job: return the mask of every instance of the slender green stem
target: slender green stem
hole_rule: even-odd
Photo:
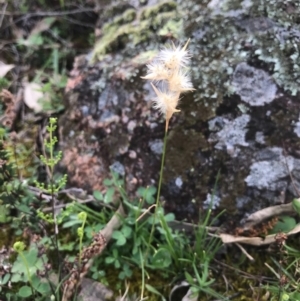
[[[82,246],[83,236],[83,232],[81,236],[80,234],[79,247],[79,266],[81,266],[82,248],[83,250]],[[82,232],[84,231],[84,227],[85,225],[86,219],[85,219],[82,224],[81,229],[82,227]]]
[[[145,257],[145,262],[147,259],[149,248],[152,242],[154,231],[156,220],[156,218],[159,206],[160,195],[162,183],[164,166],[165,157],[167,140],[167,130],[166,128],[164,137],[163,150],[161,164],[159,181],[158,186],[157,196],[155,205],[155,209],[153,219],[150,235]]]
[[[56,215],[55,208],[55,200],[54,195],[55,191],[54,174],[54,143],[55,145],[53,134],[55,127],[54,123],[50,120],[50,125],[49,123],[50,128],[49,133],[49,146],[50,160],[47,161],[51,163],[47,165],[50,167],[50,178],[51,198],[52,211],[54,223],[54,239],[57,257],[59,270],[61,266],[60,261],[60,257],[58,239],[58,232]],[[61,274],[59,271],[59,282],[61,279]],[[55,123],[56,125],[56,120]]]
[[[141,296],[141,300],[144,300],[144,296],[145,284],[145,276],[144,263],[142,255],[141,249],[139,249],[140,257],[142,272],[142,281]]]
[[[33,286],[31,277],[29,269],[28,263],[23,253],[24,252],[18,252],[21,257],[26,269],[28,280],[30,284],[32,289],[33,289]]]

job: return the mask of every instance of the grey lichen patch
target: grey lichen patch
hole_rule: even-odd
[[[263,133],[259,131],[257,133],[256,131],[255,137],[255,141],[260,144],[262,145],[265,144],[265,138]]]
[[[209,8],[213,10],[212,14],[221,14],[224,16],[232,16],[236,17],[240,15],[245,12],[245,8],[247,8],[250,4],[251,6],[251,0],[238,1],[226,0],[211,0],[208,5]]]
[[[157,155],[161,155],[163,151],[163,141],[158,139],[149,141],[149,146],[152,152]]]
[[[194,53],[192,71],[199,98],[212,96],[219,93],[229,95],[233,92],[231,88],[231,79],[234,68],[242,62],[246,62],[262,67],[279,87],[295,95],[300,88],[300,61],[299,52],[300,30],[299,22],[300,8],[295,2],[283,5],[281,1],[264,0],[254,1],[216,1],[204,1],[202,6],[191,1],[180,1],[181,10],[189,12],[184,17],[184,23],[189,24],[186,31],[191,35],[190,52]],[[270,93],[273,94],[274,86],[270,84]]]
[[[232,80],[232,85],[235,93],[239,95],[244,102],[248,103],[253,106],[261,106],[265,104],[273,101],[276,95],[277,88],[271,77],[264,71],[250,66],[244,62],[239,64],[238,64],[234,72]]]
[[[175,180],[175,185],[179,188],[181,188],[183,184],[182,178],[181,177],[177,177]]]
[[[209,193],[208,192],[206,200],[203,203],[203,208],[205,209],[209,209],[210,207],[213,211],[214,210],[218,207],[219,207],[221,201],[220,197],[216,196],[218,195],[213,195]]]
[[[300,139],[300,118],[299,116],[299,120],[295,123],[294,128],[294,132]]]
[[[244,114],[231,121],[224,118],[218,117],[214,119],[209,122],[209,127],[212,131],[218,127],[216,124],[223,128],[215,134],[211,134],[209,141],[212,142],[217,142],[214,147],[217,149],[226,149],[229,154],[233,156],[237,155],[239,151],[238,146],[242,146],[247,147],[249,144],[245,141],[245,137],[247,130],[247,125],[250,119],[250,115]]]
[[[300,79],[299,73],[300,67],[300,59],[298,54],[299,52],[300,30],[295,37],[290,31],[286,37],[282,36],[279,28],[275,28],[272,32],[267,32],[264,37],[258,36],[256,40],[253,41],[257,44],[257,49],[255,53],[261,61],[268,63],[272,68],[273,73],[273,77],[277,84],[282,87],[293,95],[296,95],[299,89]]]
[[[112,171],[120,175],[120,176],[124,177],[125,173],[125,169],[124,165],[119,162],[120,161],[115,161],[110,167],[111,171]]]
[[[299,22],[300,8],[299,2],[288,2],[284,4],[280,1],[275,1],[269,0],[262,4],[262,1],[258,1],[260,5],[252,5],[252,14],[257,15],[267,15],[273,24],[272,28],[262,34],[255,35],[251,40],[251,42],[255,48],[255,53],[260,60],[269,64],[270,68],[273,72],[273,77],[278,85],[279,85],[294,95],[299,91],[300,77],[299,69],[300,63],[299,52],[300,30]]]
[[[246,177],[245,181],[249,187],[254,187],[258,189],[267,189],[272,191],[276,191],[279,187],[284,190],[287,187],[289,174],[291,172],[295,169],[299,169],[299,161],[290,156],[284,157],[282,149],[277,147],[272,147],[264,150],[258,154],[258,158],[261,158],[262,160],[256,162],[251,165],[250,170],[250,174]]]

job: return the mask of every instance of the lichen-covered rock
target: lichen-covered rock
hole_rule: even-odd
[[[237,156],[238,154],[237,146],[245,146],[243,147],[250,145],[245,140],[247,129],[247,125],[250,120],[250,115],[244,114],[231,121],[224,118],[222,121],[222,128],[215,134],[210,134],[209,142],[218,142],[213,146],[217,149],[223,150],[227,150],[227,152],[233,156]],[[212,130],[213,125],[219,118],[219,117],[209,120],[209,126]]]
[[[220,221],[238,223],[246,216],[254,211],[279,202],[290,200],[298,194],[291,184],[290,173],[300,188],[299,137],[299,102],[295,96],[299,90],[300,76],[299,68],[300,8],[297,2],[264,0],[253,1],[217,0],[196,2],[188,0],[176,1],[149,1],[146,5],[136,1],[117,1],[113,5],[107,4],[105,11],[113,13],[100,16],[99,23],[101,34],[92,54],[78,58],[71,74],[66,97],[66,111],[61,120],[62,146],[64,153],[63,162],[68,171],[71,183],[90,190],[102,188],[102,180],[108,176],[110,166],[124,175],[128,193],[133,196],[138,186],[157,185],[164,132],[163,119],[150,108],[154,95],[148,84],[139,77],[145,74],[145,65],[155,54],[159,47],[170,41],[185,43],[191,37],[189,48],[192,58],[191,73],[196,91],[183,96],[179,105],[181,110],[172,120],[168,137],[162,195],[166,202],[167,210],[172,211],[179,217],[197,221],[199,211],[208,206],[213,194],[214,213],[227,209]],[[218,173],[220,174],[217,185],[214,191]],[[117,7],[122,2],[122,10]]]
[[[236,94],[238,94],[243,101],[248,103],[253,106],[261,106],[265,104],[273,101],[276,95],[277,88],[275,84],[269,75],[265,71],[254,68],[250,66],[244,62],[242,62],[236,66],[234,73],[232,77],[232,86]]]

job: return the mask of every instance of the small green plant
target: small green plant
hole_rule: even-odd
[[[42,280],[37,274],[45,273],[46,265],[48,262],[47,256],[44,254],[39,256],[38,245],[31,244],[27,251],[25,248],[25,244],[20,241],[16,241],[13,246],[14,251],[18,254],[16,259],[8,272],[7,272],[1,277],[0,288],[0,293],[9,282],[14,286],[18,287],[16,294],[11,292],[6,293],[6,297],[9,298],[13,297],[15,301],[17,297],[18,298],[22,298],[22,300],[29,298],[34,298],[34,300],[46,300],[45,297],[50,295],[54,292],[51,289],[50,283],[46,279]]]
[[[49,135],[49,139],[44,140],[45,146],[49,153],[49,158],[45,155],[40,155],[40,159],[45,165],[49,171],[49,183],[46,187],[45,183],[39,183],[37,180],[35,183],[38,188],[43,191],[50,194],[54,197],[54,193],[58,192],[60,190],[65,186],[67,179],[67,175],[62,175],[64,176],[57,180],[54,177],[54,168],[61,159],[63,153],[60,151],[55,155],[54,153],[55,145],[57,142],[57,138],[54,134],[57,127],[57,119],[52,117],[51,117],[49,121],[49,125],[47,127],[47,131]],[[53,211],[53,215],[55,216],[55,212]]]
[[[79,239],[79,264],[81,265],[82,243],[84,235],[84,229],[87,218],[87,216],[86,212],[83,212],[83,211],[78,214],[78,220],[80,220],[82,222],[81,227],[80,226],[77,230],[77,232]]]
[[[264,288],[268,291],[272,293],[271,298],[272,301],[278,300],[283,301],[283,300],[296,301],[300,300],[300,287],[298,282],[299,274],[299,266],[300,254],[299,250],[289,246],[284,242],[287,238],[283,232],[277,234],[276,242],[279,249],[280,260],[279,261],[273,258],[271,258],[275,267],[270,266],[269,264],[265,264],[275,276],[277,281],[272,281]]]
[[[188,272],[185,272],[185,277],[187,281],[191,286],[191,291],[192,289],[193,294],[199,297],[203,294],[205,294],[219,299],[220,300],[228,300],[227,298],[222,295],[218,293],[211,287],[215,280],[210,277],[209,267],[210,265],[210,260],[207,260],[202,263],[201,267],[201,271],[199,274],[199,271],[194,262],[192,265],[193,267],[193,272],[195,276],[195,280]]]
[[[14,249],[18,254],[9,271],[2,279],[2,285],[1,289],[4,290],[5,284],[9,281],[13,285],[13,289],[19,289],[16,297],[23,298],[35,298],[35,300],[47,300],[50,293],[56,301],[59,295],[56,288],[50,281],[48,271],[45,267],[48,263],[46,244],[42,246],[37,244],[31,243],[27,251],[25,248],[25,243],[18,241],[14,243]],[[55,216],[54,203],[54,194],[60,190],[66,183],[66,175],[57,180],[54,176],[54,168],[60,159],[61,153],[55,155],[54,150],[57,139],[54,134],[56,127],[56,118],[50,118],[50,122],[47,128],[49,139],[45,141],[45,145],[48,152],[48,157],[46,154],[41,156],[41,161],[47,166],[49,178],[49,182],[47,185],[36,182],[36,186],[43,192],[52,195],[52,214],[45,213],[42,209],[36,211],[30,206],[30,202],[33,202],[33,196],[28,196],[28,203],[24,203],[24,199],[21,204],[13,203],[21,216],[13,219],[17,221],[27,216],[30,218],[33,216],[39,220],[37,226],[43,226],[45,230],[48,225],[54,225],[54,240],[50,234],[48,242],[53,246],[49,247],[56,250],[58,260],[60,260],[58,238],[58,230],[57,226],[66,216],[70,212],[67,210],[63,211],[59,216]],[[12,186],[11,180],[6,186],[3,196],[10,197],[15,194],[17,187]],[[45,279],[42,280],[41,273],[45,273]],[[8,290],[7,296],[13,296]]]
[[[29,267],[27,258],[24,255],[25,244],[22,242],[19,241],[15,243],[13,247],[16,252],[17,252],[21,259],[22,263],[23,267],[24,266],[27,277],[28,283],[29,281],[32,286],[32,282],[31,275],[29,271]],[[16,269],[15,270],[18,271],[19,265],[17,261],[15,261],[15,265]],[[14,272],[14,269],[13,267],[12,272]],[[21,271],[22,273],[22,270]]]

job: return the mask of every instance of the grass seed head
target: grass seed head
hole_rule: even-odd
[[[154,100],[154,108],[160,111],[166,117],[166,130],[168,130],[169,121],[173,114],[180,111],[177,108],[181,93],[194,90],[192,83],[188,74],[185,70],[190,62],[190,56],[187,50],[188,40],[184,47],[176,47],[172,42],[172,45],[161,50],[155,59],[151,63],[147,65],[148,69],[147,75],[141,78],[150,80],[165,87],[162,92],[153,84],[151,84],[156,94],[156,98]]]

